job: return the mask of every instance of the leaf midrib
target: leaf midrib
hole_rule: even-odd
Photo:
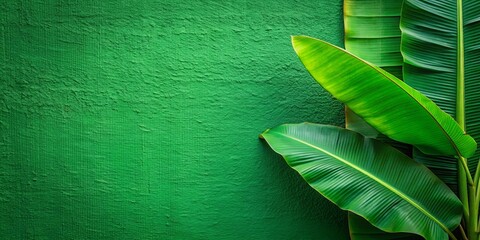
[[[459,156],[461,156],[460,151],[454,140],[452,138],[448,133],[428,109],[413,96],[404,88],[398,83],[392,79],[387,75],[383,72],[378,69],[374,66],[353,54],[350,53],[345,50],[327,42],[321,40],[308,37],[305,37],[316,40],[333,47],[348,54],[354,58],[364,63],[369,67],[381,74],[384,77],[401,89],[404,92],[414,101],[426,112],[428,113],[428,115],[438,127],[439,128],[450,143],[450,144],[454,149]],[[295,52],[296,50],[297,56],[301,56],[298,53],[296,48],[294,47]],[[308,71],[313,78],[316,79],[310,71]],[[302,58],[299,59],[303,62]],[[412,88],[415,92],[416,90]]]
[[[281,133],[277,132],[276,134],[278,134],[282,136],[298,142],[306,145],[312,148],[330,156],[349,166],[354,169],[375,181],[386,188],[391,191],[423,213],[429,218],[438,224],[445,232],[449,233],[450,231],[448,227],[447,227],[430,213],[429,211],[423,208],[417,203],[412,199],[411,199],[405,194],[391,185],[387,183],[376,177],[367,171],[364,170],[358,166],[349,162],[341,157],[327,151],[314,145],[297,138]]]
[[[456,108],[456,120],[460,127],[465,133],[465,91],[464,70],[465,72],[464,65],[464,42],[463,19],[463,6],[462,0],[457,0],[457,85]]]

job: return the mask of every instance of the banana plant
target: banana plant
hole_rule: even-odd
[[[314,124],[283,125],[266,131],[261,135],[275,151],[283,155],[289,165],[300,173],[310,185],[341,208],[351,212],[350,222],[351,236],[356,239],[412,239],[411,235],[399,234],[389,236],[388,232],[414,233],[428,239],[478,239],[479,171],[470,171],[469,166],[478,165],[478,157],[475,153],[477,145],[474,139],[464,132],[470,132],[477,140],[480,126],[476,117],[480,112],[476,104],[480,102],[480,82],[476,80],[479,72],[480,46],[474,39],[480,35],[480,1],[430,1],[410,0],[404,1],[401,14],[401,48],[403,56],[403,75],[400,70],[398,52],[391,49],[399,49],[398,32],[393,26],[399,21],[398,13],[401,1],[385,0],[345,0],[346,47],[351,53],[320,40],[302,36],[292,37],[292,43],[300,59],[313,77],[329,92],[348,107],[347,127],[362,132],[367,137],[349,130]],[[442,169],[437,176],[423,165],[384,143],[368,137],[376,137],[375,132],[399,142],[414,146],[414,159],[419,160],[434,170]],[[460,200],[438,177],[450,184],[457,183]],[[450,169],[459,177],[452,181]],[[387,21],[370,21],[383,16]],[[394,76],[404,77],[406,83]],[[364,132],[375,133],[369,136]]]
[[[480,44],[478,40],[480,33],[480,1],[475,0],[459,1],[443,1],[433,2],[426,5],[420,1],[404,1],[401,25],[402,33],[402,43],[401,48],[404,58],[404,78],[406,83],[426,94],[444,110],[455,118],[461,128],[478,140],[480,136],[480,127],[478,119],[480,112],[480,67],[479,63],[480,55]],[[458,158],[457,165],[469,165],[469,168],[458,166],[458,184],[459,196],[463,203],[466,226],[469,239],[478,239],[479,223],[478,218],[479,212],[479,176],[475,171],[478,164],[479,155],[477,153],[468,160],[462,157]],[[418,158],[431,165],[435,163],[442,169],[454,169],[456,161],[445,159],[441,161],[435,158],[417,153]]]

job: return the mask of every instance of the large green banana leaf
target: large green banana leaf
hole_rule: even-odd
[[[430,98],[445,111],[454,117],[474,139],[480,140],[480,126],[479,122],[480,110],[480,0],[449,1],[429,0],[420,1],[416,0],[406,0],[403,7],[401,28],[402,32],[402,51],[405,57],[404,70],[404,78],[407,83]],[[455,158],[445,159],[439,164],[436,157],[431,157],[421,154],[416,154],[415,158],[423,162],[428,166],[434,166],[437,174],[448,183],[452,185],[456,185],[457,165]],[[470,170],[474,171],[480,155],[478,153],[469,159]]]
[[[348,51],[400,78],[401,78],[403,61],[400,51],[400,42],[401,32],[399,26],[402,0],[344,0],[345,49]]]
[[[313,38],[302,36],[294,36],[292,40],[293,46],[299,57],[312,76],[328,91],[335,97],[345,104],[368,123],[382,133],[394,140],[414,145],[424,152],[430,154],[453,155],[459,154],[465,157],[473,155],[476,149],[476,143],[470,136],[465,135],[453,118],[436,106],[432,101],[391,74],[360,59],[331,44]]]
[[[460,222],[462,214],[462,205],[453,192],[429,170],[421,164],[416,162],[394,148],[377,140],[366,138],[360,134],[346,129],[331,126],[308,124],[286,124],[267,130],[261,135],[275,151],[283,156],[289,165],[297,171],[316,190],[343,209],[351,211],[366,219],[380,229],[390,232],[408,232],[418,234],[429,240],[446,240],[453,229],[457,227]]]
[[[399,26],[402,3],[400,0],[344,0],[345,49],[349,52],[393,74],[400,79],[402,78],[402,71],[403,59],[400,50],[400,46],[401,32]],[[375,239],[379,240],[402,239],[416,239],[411,234],[403,233],[388,233],[380,230],[370,224],[367,220],[352,213],[348,213],[348,219],[350,236],[352,240],[368,240]],[[367,137],[375,138],[396,148],[411,156],[411,146],[394,141],[381,134],[346,107],[345,112],[345,118],[346,128],[353,130]]]

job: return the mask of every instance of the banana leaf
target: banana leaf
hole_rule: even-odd
[[[267,130],[261,135],[268,143],[274,151],[282,155],[290,166],[296,170],[311,186],[328,199],[343,209],[348,210],[366,219],[376,227],[388,232],[408,232],[420,235],[429,240],[447,240],[452,230],[456,228],[460,222],[462,214],[462,204],[452,191],[426,167],[416,162],[394,148],[374,139],[366,138],[358,133],[338,127],[307,123],[305,124],[286,124]]]
[[[402,32],[402,52],[405,58],[404,69],[404,79],[406,83],[418,90],[434,101],[437,105],[456,119],[465,131],[475,139],[480,141],[480,125],[478,121],[480,114],[480,46],[480,0],[463,0],[461,6],[457,6],[458,1],[432,1],[406,0],[403,7],[401,28]],[[451,186],[457,186],[457,160],[453,158],[444,158],[440,161],[435,157],[417,153],[414,157],[433,169],[441,179]],[[480,155],[477,153],[468,160],[470,171],[474,172]]]
[[[448,155],[460,155],[466,157],[473,155],[476,149],[476,143],[470,136],[466,135],[452,117],[444,112],[429,99],[391,74],[358,58],[342,49],[317,39],[303,36],[293,36],[292,40],[293,46],[298,56],[315,80],[334,96],[381,133],[394,140],[413,145],[427,154]]]
[[[355,55],[383,69],[399,78],[402,76],[402,70],[403,60],[400,49],[401,32],[399,26],[402,2],[399,0],[344,0],[345,49]]]

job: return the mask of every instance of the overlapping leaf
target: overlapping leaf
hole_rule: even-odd
[[[469,136],[464,134],[454,119],[439,108],[430,100],[392,75],[348,53],[341,49],[323,41],[303,36],[295,36],[292,40],[295,51],[311,75],[330,93],[345,104],[368,123],[382,133],[394,140],[414,145],[424,152],[430,154],[453,155],[459,154],[465,157],[471,156],[476,151],[476,142]]]
[[[392,232],[408,232],[418,234],[430,240],[444,240],[449,239],[447,233],[459,224],[462,214],[462,204],[451,190],[424,166],[414,161],[392,147],[373,139],[367,138],[353,131],[331,126],[312,124],[286,124],[266,131],[262,135],[275,152],[283,155],[288,164],[293,168],[314,188],[327,198],[343,209],[351,211],[361,216],[382,230]]]
[[[480,125],[478,120],[480,115],[480,40],[480,0],[446,1],[407,0],[403,7],[401,28],[402,32],[402,51],[405,58],[404,71],[405,82],[421,92],[431,99],[445,111],[458,120],[464,125],[466,132],[476,140],[480,140]],[[443,179],[452,185],[456,184],[457,171],[453,170],[457,168],[456,160],[452,158],[438,163],[435,157],[421,155],[417,158],[429,166],[435,166]],[[469,160],[470,169],[474,171],[480,155],[478,153]],[[461,7],[456,4],[464,2]]]
[[[400,51],[400,41],[401,33],[399,25],[402,1],[398,0],[344,0],[345,46],[346,50],[377,66],[378,66],[400,78],[401,78],[403,61]]]

